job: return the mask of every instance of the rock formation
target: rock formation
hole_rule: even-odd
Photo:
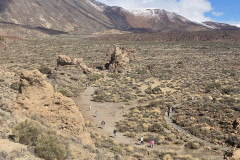
[[[87,66],[84,62],[82,58],[76,58],[72,61],[70,57],[65,55],[59,55],[57,61],[57,66],[58,66],[56,70],[60,70],[64,68],[72,68],[74,71],[74,69],[78,69],[80,73],[88,74],[92,72],[92,69],[87,67]]]
[[[112,72],[116,72],[120,73],[124,71],[129,69],[129,62],[133,60],[134,56],[134,52],[136,52],[130,47],[117,47],[110,49],[110,50],[107,55],[106,62],[108,63],[106,63],[104,68],[107,69],[108,69]]]
[[[14,114],[23,118],[23,119],[28,118],[32,119],[32,117],[43,122],[47,126],[56,130],[63,135],[71,135],[76,137],[81,140],[84,140],[84,143],[89,145],[94,146],[89,133],[85,132],[85,122],[82,113],[78,109],[74,102],[69,98],[66,97],[59,93],[55,92],[51,84],[48,83],[40,72],[36,70],[32,71],[23,71],[20,76],[20,90],[15,103],[11,110]]]
[[[63,55],[59,55],[57,59],[57,66],[51,73],[50,78],[53,79],[52,84],[53,85],[55,85],[55,89],[58,90],[58,89],[67,87],[68,88],[75,88],[75,90],[81,90],[79,87],[83,84],[79,84],[79,79],[82,79],[87,76],[84,74],[89,74],[93,72],[93,69],[87,67],[82,58],[75,58],[73,61],[69,56]]]

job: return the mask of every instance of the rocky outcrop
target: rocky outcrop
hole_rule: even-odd
[[[92,72],[92,69],[87,67],[87,66],[84,62],[82,58],[76,58],[72,61],[70,57],[65,55],[59,55],[57,59],[57,66],[58,66],[56,70],[60,70],[64,68],[69,68],[78,69],[80,73],[88,74]]]
[[[20,76],[20,90],[18,96],[14,105],[11,110],[14,114],[19,116],[24,119],[26,117],[32,119],[33,117],[39,121],[43,122],[46,126],[50,127],[56,130],[61,134],[66,135],[71,135],[76,137],[83,141],[87,144],[94,146],[89,133],[85,132],[85,122],[82,113],[78,109],[72,99],[66,97],[59,93],[55,92],[51,84],[48,83],[40,72],[36,70],[32,71],[23,71]]]
[[[69,65],[73,65],[73,64],[70,57],[65,55],[59,55],[57,61],[57,65],[60,66],[58,65],[62,66]]]
[[[225,157],[226,160],[239,160],[240,158],[240,149],[234,149],[226,152],[224,157]]]
[[[120,73],[130,69],[129,66],[129,62],[133,60],[134,56],[134,52],[136,52],[130,47],[117,47],[110,49],[110,50],[107,55],[106,62],[107,62],[104,67],[106,69],[107,69],[112,72],[116,72]]]
[[[93,69],[88,67],[84,62],[82,58],[75,58],[73,61],[69,56],[63,55],[59,55],[57,59],[57,67],[53,70],[52,71],[49,77],[50,78],[53,80],[51,84],[55,86],[55,90],[58,90],[62,88],[73,88],[74,86],[75,90],[76,90],[80,91],[82,86],[83,86],[80,82],[79,80],[83,79],[87,76],[84,74],[89,74],[93,72]]]

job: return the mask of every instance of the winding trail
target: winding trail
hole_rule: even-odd
[[[202,139],[195,136],[190,133],[174,123],[173,122],[171,118],[174,114],[175,113],[170,113],[170,114],[168,118],[167,113],[166,111],[164,118],[167,124],[170,124],[174,129],[179,131],[181,133],[187,136],[189,136],[194,140],[198,142],[201,142],[208,146],[213,147],[220,147],[221,150],[226,151],[230,149],[232,148],[226,146],[220,145],[218,145],[214,144]],[[177,105],[176,105],[172,107],[177,107]]]
[[[82,113],[86,121],[88,120],[94,123],[98,132],[111,138],[119,143],[129,144],[135,147],[140,147],[138,140],[124,136],[124,133],[118,132],[116,137],[113,136],[113,130],[116,129],[115,124],[120,120],[124,119],[123,114],[128,111],[129,107],[124,108],[120,107],[126,103],[104,103],[96,102],[92,101],[92,96],[94,92],[97,88],[95,87],[87,87],[83,94],[78,97],[73,98],[79,109]],[[201,149],[195,150],[186,148],[182,146],[175,144],[168,145],[155,145],[154,148],[147,148],[150,150],[156,150],[162,152],[167,152],[172,151],[180,155],[192,155],[193,157],[206,159],[207,160],[223,160],[223,155],[205,149]],[[190,133],[188,133],[172,122],[172,121],[169,117],[165,116],[166,122],[184,134],[186,134],[192,137]],[[101,122],[103,120],[107,123],[102,128]],[[131,107],[139,104],[132,101]],[[92,107],[89,112],[89,108],[90,104]],[[142,135],[138,135],[139,138]],[[97,118],[96,115],[96,110],[97,112]]]

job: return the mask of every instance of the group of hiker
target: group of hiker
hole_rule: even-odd
[[[170,116],[170,112],[174,112],[174,108],[169,106],[168,107],[167,113],[168,117]],[[150,140],[149,143],[149,147],[153,148],[154,146],[154,140]],[[143,135],[142,137],[141,135],[140,141],[140,145],[144,145]],[[115,138],[117,134],[117,130],[115,129],[114,128],[113,133],[113,134]],[[105,125],[105,121],[103,121],[105,120],[101,121],[102,130],[104,125]],[[95,112],[95,116],[97,119],[97,109]],[[90,104],[89,109],[90,112],[92,108],[92,107]]]
[[[170,106],[168,106],[167,114],[169,118],[170,115],[170,112],[174,112],[174,108]]]
[[[154,146],[154,140],[150,140],[149,143],[149,147],[153,148]],[[140,142],[141,140],[140,145],[144,145],[143,135],[142,137],[141,135]]]

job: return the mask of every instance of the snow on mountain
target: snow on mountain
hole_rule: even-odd
[[[100,3],[92,0],[86,0],[86,2],[96,9],[102,12],[104,11],[104,7],[97,3]]]

